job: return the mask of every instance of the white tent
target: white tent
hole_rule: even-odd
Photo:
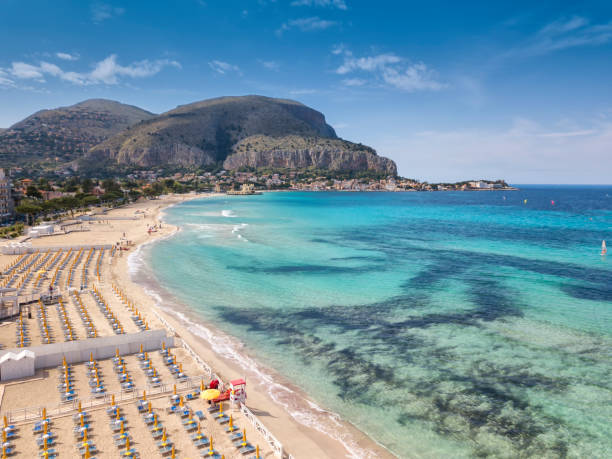
[[[3,381],[33,376],[35,373],[35,356],[34,352],[28,350],[24,350],[18,353],[8,352],[0,358],[0,380]]]

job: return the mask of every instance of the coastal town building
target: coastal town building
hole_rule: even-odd
[[[0,169],[0,222],[4,222],[12,219],[14,211],[14,204],[11,192],[11,182],[9,177],[5,173],[3,169]]]

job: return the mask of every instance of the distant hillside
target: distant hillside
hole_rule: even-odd
[[[338,139],[333,128],[326,123],[324,115],[296,101],[257,96],[215,98],[182,106],[145,121],[124,131],[94,147],[80,164],[85,169],[94,164],[152,167],[163,165],[198,167],[224,162],[226,168],[239,168],[243,166],[272,167],[281,163],[286,167],[297,168],[308,167],[359,170],[371,168],[376,171],[395,173],[395,166],[392,161],[379,158],[372,149]],[[305,154],[304,148],[312,148],[310,154]],[[280,151],[285,152],[282,160]],[[325,143],[326,139],[335,143]],[[351,158],[357,162],[351,164]]]
[[[0,132],[0,163],[7,166],[32,166],[55,167],[77,159],[87,152],[90,148],[140,121],[152,118],[153,114],[137,107],[103,99],[90,99],[72,106],[40,111]]]

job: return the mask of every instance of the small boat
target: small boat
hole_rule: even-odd
[[[601,255],[603,256],[607,254],[607,252],[606,241],[604,240],[603,239],[602,244]]]

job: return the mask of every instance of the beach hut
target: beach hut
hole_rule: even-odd
[[[35,356],[34,352],[28,350],[24,350],[18,353],[8,352],[0,358],[0,381],[22,378],[32,376],[35,374]]]

